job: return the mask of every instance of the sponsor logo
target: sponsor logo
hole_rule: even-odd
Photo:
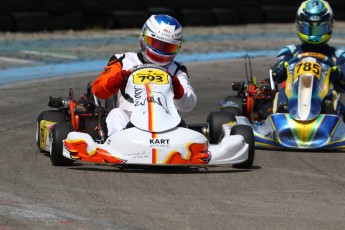
[[[128,157],[134,159],[142,159],[147,158],[149,157],[149,153],[148,155],[145,151],[142,151],[140,152],[126,153],[122,156]]]
[[[154,103],[160,106],[164,109],[167,114],[170,114],[167,103],[167,98],[166,100],[165,95],[160,92],[151,91],[151,97],[149,97],[144,93],[146,92],[145,89],[135,87],[135,98],[134,103],[135,101],[135,106],[143,106],[147,103],[146,102]]]
[[[310,19],[310,21],[320,21],[321,18],[318,16],[311,16]]]
[[[153,148],[169,148],[170,146],[170,139],[150,139],[150,147]]]

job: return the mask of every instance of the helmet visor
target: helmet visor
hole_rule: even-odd
[[[326,23],[319,25],[312,25],[309,23],[298,22],[298,28],[301,33],[310,36],[321,36],[330,33],[332,30],[332,25],[328,23]]]
[[[154,38],[144,34],[142,35],[146,44],[152,48],[160,52],[167,54],[172,54],[177,53],[180,47],[180,44],[174,44],[165,42]]]
[[[152,50],[148,49],[146,49],[146,56],[151,60],[160,65],[165,65],[169,63],[174,59],[175,55],[162,55],[157,53]]]

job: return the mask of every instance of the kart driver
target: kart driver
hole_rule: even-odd
[[[96,97],[104,100],[115,94],[117,95],[117,107],[111,110],[106,119],[107,127],[109,136],[115,132],[123,130],[129,122],[131,113],[134,105],[125,99],[120,91],[125,89],[129,75],[131,74],[129,70],[134,67],[146,63],[155,64],[166,68],[172,76],[172,82],[174,93],[174,103],[178,110],[184,112],[188,112],[192,111],[196,104],[197,99],[193,89],[189,81],[189,76],[186,67],[181,63],[173,60],[181,48],[183,34],[182,27],[176,19],[167,15],[152,15],[144,24],[139,38],[140,50],[137,52],[130,52],[115,54],[111,57],[107,65],[104,70],[93,83],[92,87],[92,91]]]
[[[320,0],[308,0],[303,2],[302,2],[297,12],[296,19],[297,32],[302,44],[294,45],[289,45],[281,49],[277,57],[276,62],[272,70],[273,80],[278,83],[281,83],[286,80],[287,76],[286,68],[285,68],[284,63],[289,61],[293,57],[304,52],[316,52],[321,53],[330,58],[332,58],[335,64],[335,71],[331,73],[330,80],[332,83],[335,90],[339,92],[345,92],[345,50],[337,49],[327,44],[331,37],[333,27],[334,15],[330,6],[326,1]],[[273,112],[287,112],[287,99],[284,88],[279,90],[279,91],[274,104]],[[331,91],[327,97],[329,104],[337,103],[338,94],[333,90],[333,97]]]

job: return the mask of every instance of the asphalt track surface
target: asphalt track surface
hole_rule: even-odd
[[[1,147],[0,162],[0,229],[166,229],[345,229],[345,223],[345,166],[345,153],[301,152],[257,150],[253,168],[246,170],[233,169],[231,166],[202,169],[188,168],[141,168],[121,170],[113,166],[96,164],[78,163],[69,167],[55,167],[51,165],[49,157],[37,149],[35,142],[36,117],[42,111],[48,109],[47,100],[49,96],[67,96],[69,87],[74,87],[76,96],[84,92],[87,81],[95,79],[97,72],[84,75],[37,81],[19,84],[0,86]],[[235,59],[221,62],[190,63],[188,67],[192,83],[198,96],[198,103],[194,112],[182,115],[188,123],[205,123],[208,112],[218,110],[218,102],[228,95],[232,95],[231,81],[245,79],[244,59]],[[254,76],[267,76],[269,67],[274,61],[272,57],[252,58]]]

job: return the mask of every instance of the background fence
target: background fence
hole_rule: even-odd
[[[81,30],[88,28],[102,28],[106,29],[129,28],[140,28],[150,15],[162,13],[171,15],[178,19],[183,26],[203,26],[226,25],[234,25],[256,23],[290,23],[294,21],[296,12],[302,0],[207,0],[109,0],[4,0],[0,0],[0,31],[23,31],[64,30],[68,29]],[[334,10],[336,20],[345,21],[345,0],[328,0]]]

